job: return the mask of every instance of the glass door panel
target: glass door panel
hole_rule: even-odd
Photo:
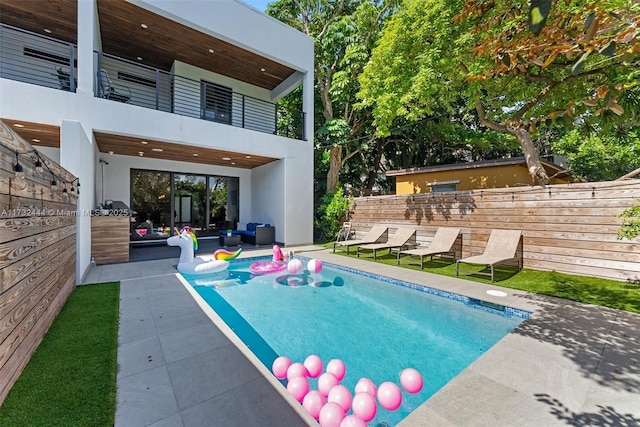
[[[171,174],[167,172],[136,170],[131,170],[132,196],[132,200],[131,207],[133,211],[131,237],[135,240],[139,238],[147,239],[156,238],[162,238],[166,236],[162,229],[171,226]]]
[[[174,174],[174,219],[175,227],[180,229],[185,226],[189,226],[197,235],[202,235],[206,234],[206,210],[207,196],[206,177],[203,175],[181,174]]]

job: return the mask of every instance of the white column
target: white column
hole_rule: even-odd
[[[94,49],[99,50],[100,42],[97,6],[95,0],[78,0],[77,5],[78,9],[77,24],[78,56],[77,61],[78,65],[77,90],[77,94],[85,94],[93,96],[94,84]]]

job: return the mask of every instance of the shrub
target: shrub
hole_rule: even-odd
[[[314,224],[315,241],[320,242],[326,242],[334,239],[341,228],[343,222],[349,219],[351,208],[353,201],[353,197],[345,197],[341,188],[339,188],[334,192],[328,192],[323,196],[320,204],[316,210]]]
[[[618,239],[626,238],[631,240],[637,237],[640,233],[640,204],[635,204],[623,211],[618,217],[623,218],[623,223],[621,227],[618,232]],[[640,201],[640,198],[636,200]]]

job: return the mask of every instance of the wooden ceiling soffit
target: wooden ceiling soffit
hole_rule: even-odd
[[[60,127],[58,126],[36,123],[4,118],[1,118],[2,121],[24,139],[31,144],[35,146],[43,146],[56,148],[60,148]]]
[[[177,161],[249,169],[273,162],[276,158],[202,147],[168,142],[158,141],[137,137],[123,136],[100,132],[94,132],[97,144],[101,153],[105,153]]]
[[[75,44],[77,44],[77,0],[0,0],[0,22],[36,33]]]
[[[168,72],[176,60],[238,80],[271,90],[275,88],[295,72],[293,69],[224,41],[122,0],[98,0],[98,11],[103,48],[104,52],[136,62],[140,62]]]

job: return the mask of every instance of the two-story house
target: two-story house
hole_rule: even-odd
[[[237,0],[196,1],[130,0],[56,0],[42,1],[0,0],[0,119],[46,155],[80,178],[82,192],[78,199],[77,241],[77,278],[82,278],[91,260],[91,218],[85,213],[108,201],[121,201],[133,210],[132,229],[144,221],[172,229],[188,225],[204,236],[238,223],[259,222],[275,225],[276,240],[287,246],[312,243],[313,188],[313,39]],[[300,106],[292,115],[281,109],[277,102],[288,96]]]

